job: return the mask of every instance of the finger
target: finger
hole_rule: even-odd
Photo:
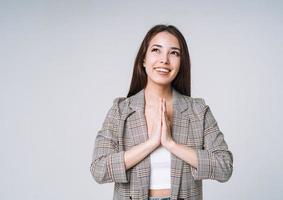
[[[162,104],[162,98],[159,98],[160,102],[159,100],[159,115],[161,123],[162,123],[162,111],[163,113]]]
[[[163,120],[162,120],[165,125],[167,125],[167,122],[166,117],[167,119],[166,110],[166,102],[164,98],[163,101],[163,105],[162,103],[163,109],[163,114],[162,112],[163,116]]]
[[[164,112],[163,112],[164,114],[165,120],[167,116],[167,109],[166,104],[166,100],[164,98],[163,107]]]
[[[160,98],[160,106],[161,110],[160,115],[161,119],[160,117],[161,120],[161,124],[163,125],[163,98]]]
[[[162,109],[164,113],[164,99],[162,97]]]
[[[164,98],[164,105],[163,103],[164,107],[163,105],[164,109],[164,113],[166,114],[167,113],[166,100]]]
[[[161,108],[162,106],[162,115],[164,112],[164,101],[162,97]]]
[[[165,121],[168,126],[169,124],[169,122],[170,124],[166,111],[164,114]]]
[[[169,124],[171,124],[168,117],[167,112],[167,107],[165,99],[164,102],[164,118],[167,126],[170,127],[171,125]]]

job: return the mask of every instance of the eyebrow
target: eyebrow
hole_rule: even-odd
[[[154,47],[154,46],[162,48],[163,46],[158,44],[154,44],[150,47]],[[180,48],[175,47],[171,47],[171,49],[178,50],[180,51]]]

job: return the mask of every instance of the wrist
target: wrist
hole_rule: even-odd
[[[171,140],[167,142],[164,144],[164,146],[168,151],[171,151],[177,143],[173,140]]]
[[[155,149],[159,146],[159,143],[156,141],[150,138],[146,141],[148,143],[149,147],[149,148],[154,150]]]

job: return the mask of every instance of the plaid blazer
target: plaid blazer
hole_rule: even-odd
[[[219,129],[216,121],[208,105],[206,105],[204,100],[200,98],[194,98],[183,95],[173,89],[173,111],[172,134],[174,141],[195,149],[197,153],[198,161],[198,165],[196,169],[171,153],[171,199],[174,200],[182,199],[187,200],[200,200],[203,198],[202,189],[202,179],[213,179],[221,182],[225,182],[231,177],[233,169],[233,158],[232,154],[229,150],[222,133]],[[114,200],[148,200],[148,195],[150,175],[150,159],[149,155],[139,163],[126,171],[124,161],[124,152],[130,149],[134,146],[144,142],[148,139],[147,130],[147,126],[144,111],[145,106],[144,95],[144,90],[128,98],[116,98],[111,109],[109,111],[101,129],[96,136],[94,152],[90,170],[95,180],[99,183],[115,182],[114,189]]]

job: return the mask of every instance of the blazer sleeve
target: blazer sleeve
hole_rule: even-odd
[[[202,108],[204,115],[203,125],[204,127],[204,131],[203,135],[204,139],[204,148],[196,150],[198,161],[197,169],[191,166],[193,178],[196,180],[208,179],[212,179],[216,180],[220,182],[224,182],[228,181],[232,174],[233,168],[233,157],[232,152],[228,150],[228,147],[224,139],[224,135],[219,129],[217,122],[214,117],[208,105],[206,105],[204,100],[199,98],[202,104]]]
[[[119,124],[120,117],[119,110],[119,102],[122,98],[116,98],[113,103],[113,105],[108,112],[105,120],[104,120],[102,128],[98,132],[95,141],[95,145],[90,170],[93,176],[97,183],[102,184],[102,183],[115,182],[125,183],[128,182],[124,160],[124,151],[119,151],[118,144],[118,137],[117,133]]]

